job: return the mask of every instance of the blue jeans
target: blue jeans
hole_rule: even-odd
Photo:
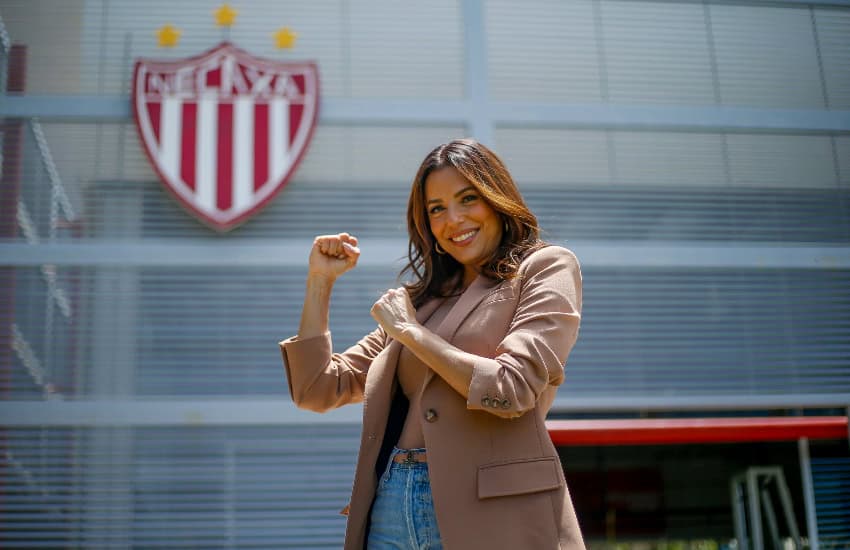
[[[379,481],[371,514],[371,522],[367,546],[367,550],[443,550],[434,510],[427,464],[423,463],[406,464],[393,462],[394,456],[408,452],[395,448],[392,453],[386,469]]]

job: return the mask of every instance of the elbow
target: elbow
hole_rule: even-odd
[[[299,392],[298,394],[292,393],[292,399],[297,408],[317,413],[324,413],[336,408],[337,404],[323,400],[317,399],[306,392]]]

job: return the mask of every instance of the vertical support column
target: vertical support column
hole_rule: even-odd
[[[7,119],[2,122],[2,176],[0,176],[0,240],[13,240],[17,238],[17,217],[22,177],[23,151],[25,121],[20,119]],[[13,352],[11,327],[15,319],[15,267],[1,267],[0,272],[0,398],[6,399],[11,391],[10,384]],[[6,93],[21,93],[25,91],[26,45],[14,45],[9,49],[7,64],[8,69]]]
[[[0,175],[0,240],[13,240],[17,238],[17,216],[22,176],[24,129],[24,120],[1,120],[2,130],[2,175]],[[0,267],[0,400],[8,400],[11,392],[13,353],[13,338],[12,327],[15,320],[15,285],[16,275],[14,266]],[[21,93],[25,91],[26,73],[26,45],[14,45],[6,51],[6,84],[5,93]],[[0,457],[9,451],[6,428],[0,425]],[[6,498],[6,489],[0,483],[0,520],[4,521],[8,519],[3,502]],[[7,460],[0,460],[0,468],[5,469],[9,468]],[[9,472],[4,472],[0,478],[9,479]]]
[[[87,393],[93,398],[119,402],[132,400],[136,390],[137,332],[139,328],[139,284],[138,267],[97,267],[91,293],[95,296],[91,310],[91,355],[88,359]],[[87,513],[83,546],[98,547],[105,545],[115,550],[132,547],[133,513],[133,480],[136,458],[134,450],[135,433],[132,427],[95,426],[91,428],[83,453],[87,455],[84,489],[87,493],[85,509]],[[98,190],[97,212],[107,212],[99,235],[133,241],[141,238],[143,196],[139,188],[124,186],[109,188],[109,184],[102,184]]]
[[[464,33],[465,73],[465,98],[468,105],[469,121],[469,132],[471,136],[488,146],[494,146],[494,131],[489,108],[488,89],[489,85],[488,74],[487,38],[484,20],[484,4],[482,0],[462,0],[461,5]]]
[[[803,489],[804,503],[809,543],[809,549],[814,550],[819,550],[819,542],[813,483],[810,460],[809,445],[807,438],[802,438],[798,440],[798,447]]]
[[[752,543],[751,548],[754,550],[764,550],[762,531],[762,522],[759,501],[759,495],[760,495],[757,472],[755,468],[749,468],[746,475],[748,507],[750,524],[751,538]]]
[[[749,550],[749,541],[747,535],[745,505],[745,492],[742,487],[744,480],[744,476],[734,476],[730,482],[730,491],[733,517],[735,537],[736,537],[740,550]]]

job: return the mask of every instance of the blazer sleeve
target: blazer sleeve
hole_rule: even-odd
[[[481,410],[506,418],[517,417],[534,408],[541,393],[549,386],[558,386],[564,381],[564,366],[570,351],[577,340],[581,314],[582,296],[582,280],[578,260],[572,252],[561,247],[549,246],[530,255],[520,268],[520,293],[517,308],[506,335],[497,347],[494,359],[481,358],[475,362],[467,400],[467,408]],[[498,400],[499,407],[492,406],[493,400]]]
[[[347,404],[361,402],[363,398],[367,371],[373,360],[386,346],[387,336],[382,328],[380,327],[363,337],[359,342],[342,353],[332,353],[331,332],[305,339],[300,339],[296,336],[279,342],[281,350],[290,393],[293,401],[298,407],[318,412],[324,412]]]

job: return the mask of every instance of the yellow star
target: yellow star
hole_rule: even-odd
[[[182,33],[179,29],[170,24],[166,24],[157,31],[157,39],[159,47],[172,47],[176,46]]]
[[[294,32],[288,27],[284,27],[277,30],[274,34],[275,43],[277,48],[282,49],[288,49],[294,47],[298,34]]]
[[[225,3],[217,9],[214,13],[216,24],[221,27],[231,27],[234,23],[238,12]]]

